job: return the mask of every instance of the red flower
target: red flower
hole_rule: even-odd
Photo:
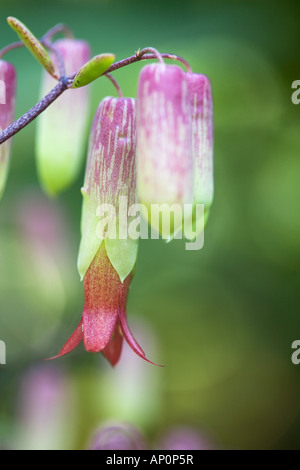
[[[123,337],[136,354],[148,362],[152,362],[145,358],[145,353],[134,338],[127,323],[126,312],[126,303],[131,277],[130,273],[123,283],[121,282],[118,274],[113,267],[105,251],[104,245],[101,246],[87,272],[84,279],[85,303],[82,318],[78,326],[72,335],[55,358],[60,357],[70,352],[83,340],[85,349],[90,352],[102,352],[112,365],[115,365],[119,360],[121,354]]]

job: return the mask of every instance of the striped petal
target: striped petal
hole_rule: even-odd
[[[161,64],[151,64],[142,69],[139,80],[137,106],[137,183],[139,199],[148,209],[149,222],[164,235],[164,228],[160,226],[157,216],[153,218],[153,210],[150,218],[151,204],[166,204],[171,207],[175,203],[179,212],[185,203],[193,203],[193,173],[191,116],[187,81],[185,73],[179,67]],[[175,219],[173,230],[175,233],[182,223],[182,216],[177,223]]]
[[[118,222],[127,214],[128,207],[136,202],[136,172],[135,159],[136,141],[135,118],[135,100],[130,98],[117,98],[107,97],[100,103],[94,119],[90,138],[89,151],[83,190],[83,203],[81,229],[82,235],[78,259],[78,268],[81,278],[83,279],[102,242],[106,237],[105,244],[106,251],[111,262],[118,274],[122,282],[135,267],[137,255],[137,240],[125,239],[120,239],[117,231],[115,238],[98,231],[100,218],[97,212],[98,207],[105,204],[112,206]],[[125,206],[121,207],[119,203],[121,197],[126,198]]]
[[[194,166],[194,199],[196,203],[203,203],[209,208],[213,199],[213,109],[212,96],[210,80],[205,75],[188,73],[186,75],[188,80],[192,117],[192,143]]]

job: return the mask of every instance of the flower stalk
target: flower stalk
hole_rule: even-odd
[[[28,125],[42,113],[48,107],[66,90],[72,86],[76,74],[72,74],[71,76],[61,76],[57,85],[43,98],[34,106],[16,121],[12,125],[0,132],[0,145]],[[144,51],[154,50],[151,48],[146,48],[135,53],[137,54],[113,63],[103,75],[109,75],[114,71],[142,60],[152,60],[157,59],[157,55],[153,53],[149,53]],[[53,35],[62,32],[71,31],[64,25],[58,25],[53,28],[54,33],[50,31],[43,36],[40,42],[49,48],[49,38]],[[178,61],[185,65],[188,71],[192,71],[187,61],[181,57],[177,55],[166,53],[160,53],[160,56],[165,59],[174,60]],[[17,48],[24,47],[24,43],[20,41],[7,46],[0,51],[0,58],[12,50]],[[44,39],[47,39],[46,44]]]

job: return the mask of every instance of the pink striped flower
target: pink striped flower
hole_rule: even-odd
[[[213,198],[214,185],[213,180],[213,107],[211,87],[210,81],[207,76],[201,74],[191,73],[186,73],[189,89],[192,118],[192,143],[194,166],[194,202],[197,204],[204,204],[205,214],[205,221],[206,221]]]
[[[126,300],[137,257],[137,240],[114,238],[98,230],[99,218],[97,214],[97,208],[104,204],[109,204],[116,209],[117,218],[122,217],[119,201],[120,196],[127,197],[128,206],[136,202],[136,172],[135,161],[136,139],[135,114],[135,100],[128,98],[117,98],[107,97],[99,105],[93,124],[90,138],[89,151],[85,180],[83,189],[82,238],[79,252],[78,265],[79,273],[84,280],[85,302],[82,318],[79,325],[58,356],[66,355],[83,340],[86,351],[95,352],[101,351],[114,366],[120,358],[123,338],[138,355],[145,359],[145,354],[134,338],[129,329],[126,318]]]
[[[36,151],[38,171],[42,186],[49,195],[56,195],[71,185],[78,175],[83,161],[85,140],[89,107],[89,90],[87,86],[74,90],[67,90],[63,95],[41,114],[38,120],[38,125],[36,145]],[[66,75],[75,74],[90,58],[90,47],[85,41],[72,39],[60,39],[53,44],[61,55],[65,65]],[[56,82],[47,72],[43,72],[43,80],[41,93],[42,97],[55,86]],[[51,58],[57,69],[58,63],[55,55],[51,53]]]
[[[14,121],[16,90],[16,72],[14,67],[10,63],[0,60],[0,131],[4,130],[8,126]],[[4,191],[9,167],[12,138],[7,141],[0,145],[0,199]]]
[[[193,171],[191,117],[188,84],[185,73],[177,65],[153,64],[144,67],[141,72],[139,80],[137,106],[137,183],[139,200],[148,207],[148,219],[154,227],[164,235],[162,228],[153,217],[149,218],[149,211],[152,204],[178,205],[180,212],[182,206],[186,203],[193,203]],[[173,226],[175,233],[179,227]],[[179,225],[183,225],[181,219]]]

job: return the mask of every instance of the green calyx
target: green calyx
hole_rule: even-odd
[[[138,240],[132,240],[131,238],[121,239],[116,230],[116,237],[113,238],[107,235],[99,233],[99,223],[101,219],[97,214],[97,206],[93,198],[87,192],[83,187],[82,191],[83,199],[81,227],[81,234],[82,236],[79,250],[78,261],[78,269],[81,279],[83,279],[102,243],[104,243],[106,251],[111,263],[119,276],[122,283],[133,270],[136,263],[138,248]]]
[[[72,88],[78,88],[87,85],[98,78],[105,73],[115,60],[115,54],[105,53],[94,57],[80,68],[73,81]]]

